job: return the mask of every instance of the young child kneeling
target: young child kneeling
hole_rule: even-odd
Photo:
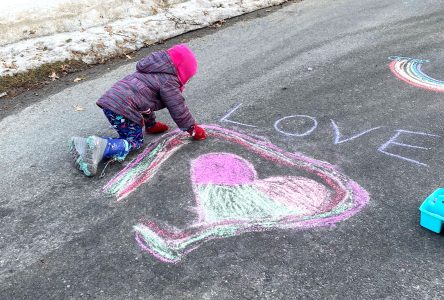
[[[136,67],[137,71],[125,77],[117,82],[97,101],[97,105],[102,108],[105,115],[118,134],[120,138],[105,138],[91,135],[87,138],[73,137],[70,143],[70,148],[76,167],[87,176],[95,176],[99,162],[107,158],[116,159],[120,161],[124,160],[128,153],[133,150],[138,149],[143,145],[143,126],[148,134],[162,133],[168,130],[168,126],[156,120],[155,111],[166,108],[177,125],[181,130],[186,131],[196,140],[202,140],[206,138],[205,130],[197,125],[185,102],[182,92],[189,79],[194,76],[197,70],[197,61],[191,49],[182,43],[164,51],[158,51],[152,53],[138,62]]]

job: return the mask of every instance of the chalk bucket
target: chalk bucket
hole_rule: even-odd
[[[442,224],[444,220],[444,188],[440,188],[435,190],[432,194],[428,196],[422,204],[419,209],[421,213],[420,218],[420,225],[436,233],[441,233]]]

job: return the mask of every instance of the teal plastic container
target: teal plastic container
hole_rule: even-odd
[[[444,188],[439,188],[432,193],[432,194],[428,196],[422,204],[419,209],[421,213],[420,218],[420,225],[436,233],[441,233],[442,225],[444,221]]]

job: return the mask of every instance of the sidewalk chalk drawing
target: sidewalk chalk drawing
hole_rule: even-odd
[[[182,260],[184,256],[209,240],[236,236],[243,233],[282,229],[308,228],[331,225],[350,217],[360,211],[368,201],[368,193],[355,182],[342,173],[334,165],[296,153],[289,153],[268,142],[237,132],[208,124],[205,128],[209,139],[219,139],[238,145],[250,153],[275,164],[281,168],[293,168],[310,176],[290,176],[286,175],[263,178],[257,172],[255,167],[245,158],[232,153],[220,152],[213,152],[200,155],[191,162],[190,177],[194,193],[196,218],[194,222],[182,229],[161,228],[153,221],[144,221],[134,226],[136,240],[139,246],[163,262],[176,263]],[[180,149],[190,142],[190,138],[177,130],[165,135],[150,145],[133,161],[104,186],[104,191],[116,196],[120,200],[126,197],[138,187],[152,179],[164,162]]]
[[[413,86],[437,92],[444,92],[444,81],[438,80],[431,77],[425,74],[422,70],[422,65],[429,62],[429,60],[424,60],[405,57],[397,56],[392,56],[388,59],[392,60],[389,66],[392,73],[399,79]]]

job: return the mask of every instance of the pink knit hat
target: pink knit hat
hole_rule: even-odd
[[[176,45],[169,49],[167,51],[176,68],[181,85],[181,91],[183,91],[184,86],[188,81],[192,77],[196,74],[197,68],[197,61],[191,49],[187,45],[183,44],[178,44],[180,45]]]

